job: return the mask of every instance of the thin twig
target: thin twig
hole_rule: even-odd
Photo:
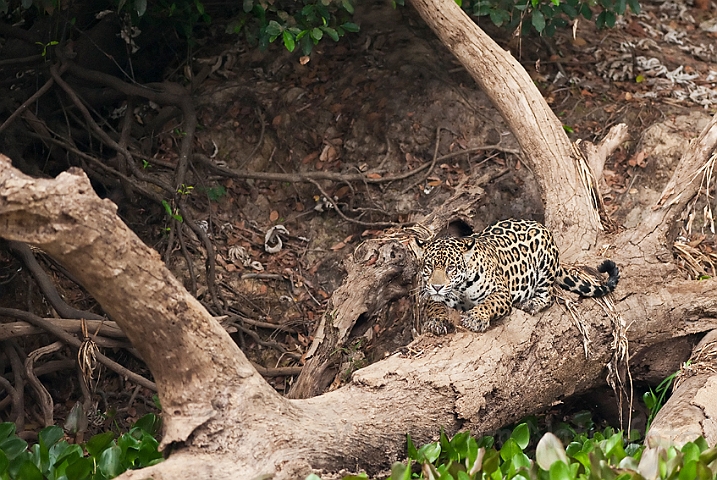
[[[61,297],[47,274],[42,268],[37,261],[28,245],[24,243],[16,241],[7,241],[8,245],[13,252],[17,255],[31,274],[37,284],[45,297],[61,317],[72,319],[80,319],[103,320],[104,317],[90,312],[77,309],[68,305]]]
[[[42,328],[51,333],[67,344],[76,348],[80,347],[82,341],[42,318],[28,312],[15,309],[5,308],[0,308],[0,315],[20,319],[27,322]],[[131,381],[144,387],[156,392],[157,388],[155,383],[135,373],[112,360],[100,353],[97,353],[97,360],[111,370],[122,376],[126,377]]]
[[[38,402],[43,415],[44,427],[54,425],[54,405],[52,397],[44,386],[36,376],[34,370],[34,365],[37,360],[44,355],[58,351],[65,345],[60,341],[55,342],[39,348],[28,354],[24,366],[28,381],[37,395]]]
[[[32,104],[34,103],[52,87],[55,82],[52,77],[45,82],[45,84],[41,87],[11,114],[1,126],[0,124],[0,134],[21,114]],[[66,69],[66,67],[60,67],[59,74],[62,75]]]

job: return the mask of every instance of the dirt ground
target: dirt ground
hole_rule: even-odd
[[[287,392],[307,350],[328,298],[343,278],[342,260],[364,239],[381,235],[385,228],[407,224],[443,202],[460,182],[480,186],[485,192],[473,226],[477,230],[498,219],[514,217],[542,220],[543,206],[530,170],[522,163],[515,140],[488,99],[410,8],[393,9],[381,1],[358,6],[355,19],[362,31],[336,42],[321,42],[308,62],[276,45],[265,52],[235,44],[235,39],[219,35],[196,50],[193,73],[210,64],[216,67],[196,92],[199,128],[194,149],[215,163],[233,170],[287,175],[282,180],[229,178],[197,168],[190,171],[186,184],[194,187],[188,198],[194,215],[215,244],[216,284],[233,318],[221,320],[252,361],[264,368],[268,380],[279,392]],[[632,140],[607,161],[602,188],[608,210],[617,224],[628,228],[640,222],[639,209],[655,200],[689,139],[697,135],[717,106],[717,27],[714,12],[670,1],[644,4],[642,14],[625,16],[613,30],[599,30],[583,19],[575,32],[560,32],[553,38],[515,38],[480,19],[480,25],[521,61],[573,139],[599,141],[613,124],[628,123]],[[352,371],[384,356],[412,340],[411,303],[407,300],[392,306],[383,318],[370,318],[357,327],[334,386],[348,379]],[[116,421],[122,425],[155,408],[151,394],[108,374],[101,379],[98,431]],[[114,196],[124,220],[148,243],[165,255],[167,218],[160,207],[139,206]],[[51,312],[27,278],[11,276],[18,262],[5,255],[3,304]],[[78,395],[77,383],[64,381],[67,370],[44,377],[56,399],[56,422],[63,422]],[[176,123],[168,123],[157,141],[155,168],[173,165],[182,128]],[[206,300],[205,249],[191,233],[185,245],[193,259],[198,298]],[[397,181],[367,185],[340,179],[359,172],[377,171],[375,179],[412,170],[434,161],[435,166]],[[693,247],[712,253],[714,235],[702,226],[702,207],[697,204],[694,231],[684,234]],[[94,308],[91,300],[56,270],[52,270],[65,298],[84,308]],[[181,251],[166,254],[172,271],[191,289],[192,279]],[[301,181],[294,172],[329,172],[340,176],[332,180]],[[142,374],[142,364],[121,349],[111,355]]]

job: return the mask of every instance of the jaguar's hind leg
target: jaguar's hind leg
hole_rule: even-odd
[[[536,289],[534,296],[526,300],[516,303],[515,307],[527,312],[532,315],[535,315],[539,312],[553,305],[554,299],[549,286],[543,286]]]

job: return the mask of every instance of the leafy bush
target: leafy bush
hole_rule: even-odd
[[[462,6],[469,13],[475,16],[488,16],[496,26],[502,26],[510,30],[520,27],[523,34],[528,33],[531,29],[540,34],[552,36],[557,29],[567,27],[570,21],[574,21],[581,16],[590,21],[593,17],[593,9],[599,10],[595,22],[598,28],[613,27],[616,22],[617,16],[625,14],[628,5],[633,13],[640,13],[640,6],[638,0],[466,0]]]
[[[565,447],[554,433],[544,434],[533,451],[529,449],[531,442],[530,428],[524,423],[517,426],[506,441],[498,448],[494,437],[486,436],[476,439],[467,432],[460,432],[450,439],[442,432],[439,441],[416,448],[409,435],[407,439],[408,460],[404,463],[396,463],[392,466],[390,480],[430,479],[453,480],[493,479],[548,480],[620,480],[652,478],[685,480],[702,479],[713,479],[717,474],[717,448],[710,448],[703,437],[686,444],[681,448],[668,447],[647,448],[640,444],[627,442],[622,433],[607,428],[602,432],[596,432],[590,439],[584,434],[578,435]],[[367,479],[365,474],[344,477],[344,480]],[[312,475],[306,479],[317,480],[317,475]]]
[[[268,2],[264,0],[243,0],[243,12],[232,20],[227,28],[228,33],[244,33],[249,42],[263,48],[280,37],[286,49],[293,52],[298,43],[304,55],[308,55],[314,46],[327,36],[336,42],[348,32],[358,32],[359,26],[349,21],[354,12],[354,8],[350,0],[306,0],[299,2]]]
[[[130,431],[115,439],[114,432],[105,432],[92,437],[83,447],[76,444],[70,444],[65,440],[63,430],[57,426],[46,427],[39,434],[38,443],[29,447],[27,443],[15,434],[15,425],[11,423],[0,423],[0,480],[17,480],[103,480],[113,478],[127,470],[150,466],[162,461],[162,455],[158,450],[158,442],[154,437],[158,432],[160,421],[156,415],[148,414],[141,418]]]

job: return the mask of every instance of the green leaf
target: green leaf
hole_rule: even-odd
[[[607,457],[613,456],[617,457],[618,461],[625,457],[623,446],[623,437],[621,431],[613,435],[606,441],[604,451]]]
[[[345,22],[341,26],[345,31],[354,33],[359,31],[361,29],[360,28],[357,24],[349,22]]]
[[[296,44],[295,43],[294,37],[288,30],[284,30],[282,33],[282,37],[285,48],[290,52],[293,52],[295,48]]]
[[[350,14],[353,15],[354,11],[354,9],[353,5],[350,0],[342,0],[341,5],[342,3],[342,7]]]
[[[39,443],[42,448],[47,450],[47,451],[61,439],[63,438],[64,434],[62,428],[55,426],[51,426],[45,428],[41,430],[38,436]]]
[[[516,470],[521,468],[530,469],[531,463],[529,457],[522,452],[515,454],[511,461]]]
[[[530,439],[530,434],[528,426],[526,423],[522,423],[516,427],[511,434],[511,438],[515,440],[522,451],[528,446]]]
[[[495,472],[499,472],[500,457],[497,451],[493,449],[487,451],[483,459],[482,466],[482,470],[486,475],[490,475]]]
[[[639,0],[628,0],[628,4],[633,13],[638,14],[640,13],[641,9],[639,2]]]
[[[135,0],[134,5],[137,13],[139,17],[142,17],[146,11],[147,7],[147,0]]]
[[[52,463],[58,465],[66,461],[69,463],[73,463],[77,459],[83,457],[84,453],[81,447],[75,444],[71,445],[64,441],[55,445],[51,450],[50,454],[51,460],[54,459]]]
[[[5,454],[1,449],[0,451],[0,475],[2,475],[7,469],[9,464],[9,460]]]
[[[558,438],[553,433],[547,432],[540,440],[536,448],[535,458],[539,466],[544,470],[549,471],[553,463],[560,461],[565,463],[567,465],[569,462],[562,444]]]
[[[4,452],[8,459],[12,460],[22,453],[26,451],[28,446],[26,442],[18,437],[14,436],[8,438],[0,443],[0,449]]]
[[[511,459],[517,454],[522,452],[522,451],[517,443],[513,438],[509,438],[503,445],[500,450],[500,457],[506,462]]]
[[[580,9],[580,13],[582,14],[585,19],[589,20],[591,19],[593,14],[592,11],[587,2],[583,3]]]
[[[406,435],[407,439],[407,455],[409,459],[417,460],[418,455],[417,450],[409,434]]]
[[[3,422],[5,423],[0,423],[0,441],[1,441],[9,437],[14,434],[16,430],[15,428],[15,424],[11,422]]]
[[[197,11],[200,15],[204,15],[205,14],[205,10],[204,6],[199,0],[195,0],[195,6],[197,10]]]
[[[440,443],[436,442],[424,445],[418,449],[418,453],[417,458],[420,463],[426,462],[431,463],[435,462],[438,458],[441,452],[441,448]]]
[[[253,5],[253,0],[243,0],[243,10],[245,13],[249,13],[252,9],[254,4]]]
[[[101,452],[107,448],[115,437],[114,433],[110,431],[98,434],[94,436],[86,443],[85,448],[91,456],[99,456]]]
[[[323,38],[323,33],[321,29],[317,28],[314,28],[310,30],[309,35],[311,37],[315,44]]]
[[[408,465],[404,465],[403,463],[399,462],[394,463],[391,468],[391,480],[411,480],[411,469],[410,467],[411,463],[410,459]]]
[[[597,28],[600,29],[605,28],[605,23],[606,11],[602,11],[598,16],[595,23]]]
[[[607,13],[606,11],[605,22],[607,26],[607,27],[612,28],[614,27],[617,18],[615,12],[609,11]]]
[[[700,461],[706,464],[709,464],[715,460],[717,460],[717,447],[707,449],[703,450],[700,456]],[[702,449],[703,444],[706,445],[706,442],[702,436],[695,441]]]
[[[266,28],[266,32],[269,36],[273,37],[277,37],[281,34],[283,29],[281,25],[277,22],[275,20],[271,20],[267,26]]]
[[[500,26],[509,19],[508,13],[502,10],[491,9],[489,14],[492,22],[497,26]]]
[[[153,413],[149,413],[138,419],[134,426],[134,427],[142,430],[155,437],[159,432],[161,427],[161,417]]]
[[[118,475],[124,471],[121,466],[121,450],[117,445],[113,445],[101,452],[97,462],[99,470],[108,478],[112,478]]]
[[[555,461],[551,466],[549,470],[549,480],[572,480],[573,478],[570,468],[567,463],[560,461]]]
[[[686,458],[683,465],[680,469],[678,479],[681,480],[693,480],[697,479],[697,462],[693,460],[686,461]]]
[[[460,7],[462,7],[462,0],[455,0],[456,4]]]
[[[65,476],[66,474],[68,480],[83,480],[88,479],[92,471],[94,463],[92,459],[88,457],[89,458],[79,458],[68,465],[65,471]]]
[[[18,471],[17,478],[24,480],[44,480],[44,477],[42,473],[34,463],[30,461],[25,461],[20,467]]]
[[[578,16],[578,11],[573,6],[566,3],[561,3],[560,5],[560,9],[571,19],[572,19]]]
[[[541,33],[545,28],[546,23],[545,22],[545,18],[543,14],[540,10],[534,10],[532,13],[532,24],[538,33]]]
[[[338,32],[334,29],[329,27],[321,26],[323,27],[320,27],[322,31],[328,35],[331,39],[337,42],[339,41],[339,36]]]
[[[684,456],[684,462],[685,464],[690,461],[698,461],[701,453],[699,446],[692,442],[687,442],[682,448],[681,450]]]
[[[455,460],[466,459],[469,455],[470,448],[469,441],[471,438],[469,431],[464,431],[456,434],[450,441],[450,447],[451,451],[455,452],[456,456]],[[475,444],[475,440],[473,440],[473,444]]]

